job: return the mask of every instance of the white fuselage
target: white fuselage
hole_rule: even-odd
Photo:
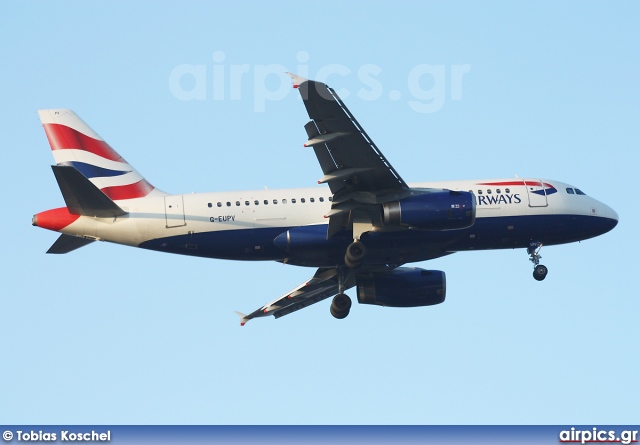
[[[267,230],[267,240],[292,227],[327,224],[325,216],[331,208],[331,192],[325,187],[308,188],[202,193],[179,195],[154,194],[143,198],[120,201],[119,204],[129,215],[116,218],[98,218],[81,216],[74,222],[61,230],[62,233],[133,246],[149,247],[143,244],[155,240],[171,239],[218,233],[241,235],[244,230],[247,238]],[[480,222],[485,218],[536,217],[560,215],[571,217],[617,219],[615,212],[603,203],[583,194],[577,195],[573,186],[556,181],[544,180],[499,179],[414,183],[409,185],[413,188],[430,188],[469,191],[474,193],[476,200],[476,226],[480,227]],[[204,254],[198,243],[193,243],[192,253],[188,247],[181,251],[169,250],[175,253],[179,253],[219,257],[215,254]],[[262,240],[255,242],[254,251],[270,247]],[[253,257],[249,255],[246,259],[275,259],[270,255]],[[471,248],[501,248],[495,245],[484,246],[480,244]],[[222,258],[235,258],[236,254],[221,254]],[[534,181],[543,186],[530,186]],[[567,242],[574,241],[573,237],[568,237]],[[559,240],[554,240],[549,244],[557,244]]]

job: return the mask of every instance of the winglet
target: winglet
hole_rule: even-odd
[[[293,88],[297,88],[303,83],[309,80],[307,79],[289,72],[285,73],[292,78],[293,82]]]
[[[241,326],[244,326],[249,319],[248,319],[246,315],[240,312],[236,311],[235,312],[240,318],[240,322]]]

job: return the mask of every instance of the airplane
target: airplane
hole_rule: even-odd
[[[421,307],[443,303],[446,295],[445,272],[405,266],[463,251],[524,248],[533,264],[533,277],[541,282],[549,271],[540,263],[542,246],[575,242],[599,236],[613,229],[619,221],[615,211],[572,185],[553,180],[522,178],[406,183],[332,89],[325,84],[288,73],[299,92],[311,120],[304,126],[308,138],[304,145],[313,149],[323,173],[318,183],[329,187],[184,194],[168,194],[154,187],[70,109],[39,110],[39,115],[56,161],[52,168],[66,205],[33,215],[32,225],[62,233],[46,253],[65,254],[98,240],[163,252],[210,258],[251,261],[277,261],[285,264],[317,268],[310,279],[247,315],[237,311],[241,325],[254,318],[272,316],[279,318],[331,297],[330,313],[339,320],[348,316],[352,303],[345,291],[355,286],[358,303],[394,307]]]

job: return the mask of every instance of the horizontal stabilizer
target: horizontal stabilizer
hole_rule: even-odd
[[[51,254],[64,254],[85,246],[93,242],[94,240],[84,238],[70,235],[62,234],[54,243],[49,249],[46,253]]]
[[[123,210],[108,197],[78,170],[71,166],[52,166],[53,171],[67,206],[70,213],[84,216],[111,217],[126,215],[126,212]]]

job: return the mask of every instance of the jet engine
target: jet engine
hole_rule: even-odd
[[[446,294],[446,280],[445,273],[441,271],[431,271],[418,268],[401,267],[388,272],[357,276],[357,293],[359,303],[393,307],[414,307],[434,305],[444,302]]]
[[[394,201],[383,204],[383,221],[385,226],[402,226],[425,230],[451,230],[468,228],[475,223],[475,200],[473,194],[468,192],[446,190],[437,192],[411,196],[398,201]]]

